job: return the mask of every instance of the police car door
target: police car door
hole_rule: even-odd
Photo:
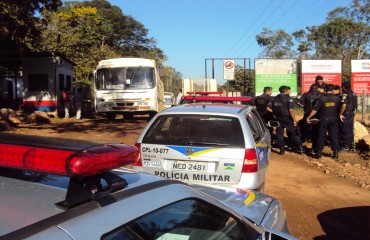
[[[252,133],[254,140],[255,147],[257,155],[258,165],[258,172],[265,170],[268,164],[268,161],[271,150],[271,138],[270,134],[263,121],[255,109],[254,109],[247,113],[246,117],[247,121]]]

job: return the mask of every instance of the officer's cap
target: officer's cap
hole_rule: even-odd
[[[317,75],[315,79],[315,81],[319,80],[323,80],[323,76],[319,75]]]
[[[288,86],[284,86],[284,85],[280,87],[279,90],[280,93],[284,93],[286,91],[292,89]]]
[[[333,91],[334,89],[334,85],[332,84],[328,84],[327,86],[326,84],[325,90],[328,91]]]

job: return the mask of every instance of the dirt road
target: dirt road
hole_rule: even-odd
[[[266,193],[276,197],[283,203],[287,212],[289,227],[292,235],[300,239],[370,239],[370,191],[357,185],[352,181],[337,176],[333,171],[329,171],[307,163],[317,161],[289,152],[284,157],[273,153],[267,175]],[[138,135],[147,123],[147,118],[137,118],[130,121],[119,119],[112,121],[102,119],[80,120],[56,120],[49,124],[35,125],[24,125],[4,131],[35,135],[51,136],[102,141],[109,141],[130,144],[134,144]],[[362,172],[367,178],[370,170],[365,168]],[[322,161],[331,162],[331,158],[325,157]]]

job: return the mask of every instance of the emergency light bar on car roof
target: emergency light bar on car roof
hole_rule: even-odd
[[[70,139],[42,137],[18,134],[12,134],[0,133],[0,167],[5,167],[47,173],[68,176],[89,176],[108,171],[115,168],[135,163],[140,155],[135,147],[122,144],[94,142],[90,141]]]
[[[254,98],[250,97],[233,97],[215,96],[184,96],[183,99],[189,101],[198,101],[223,102],[237,101],[244,102],[248,102],[252,100]]]
[[[119,144],[107,144],[94,146],[78,151],[54,149],[39,147],[25,146],[10,144],[0,144],[0,166],[47,173],[68,176],[89,176],[104,172],[123,166],[135,163],[138,159],[139,154],[135,147]]]
[[[135,147],[122,144],[108,143],[103,143],[81,140],[54,138],[16,134],[12,134],[0,133],[0,168],[8,168],[52,174],[67,176],[69,177],[69,182],[65,200],[55,204],[63,208],[70,208],[92,200],[98,202],[101,206],[115,200],[109,194],[124,188],[128,184],[125,180],[112,172],[110,170],[123,166],[136,163],[139,157],[139,152]],[[101,180],[105,180],[107,186],[103,185]]]
[[[209,95],[213,94],[214,95],[218,95],[222,96],[223,92],[211,92],[201,91],[198,91],[194,92],[187,92],[187,94],[194,95]]]

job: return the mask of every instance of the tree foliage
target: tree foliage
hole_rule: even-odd
[[[369,27],[370,6],[370,2],[365,0],[353,0],[352,6],[337,8],[328,13],[327,20],[323,25],[306,27],[306,30],[299,30],[293,34],[300,45],[299,46],[298,51],[313,59],[338,59],[343,60],[343,79],[347,82],[350,78],[350,63],[351,59],[369,58],[369,54],[370,26]]]
[[[292,49],[293,45],[294,47],[293,39],[290,35],[283,30],[278,30],[274,31],[264,27],[262,32],[256,36],[257,44],[263,48],[262,52],[260,53],[260,57],[277,58],[290,58],[295,56],[296,54]]]
[[[42,18],[38,17],[37,14],[44,11],[54,11],[61,4],[61,0],[29,0],[25,1],[21,0],[0,0],[0,57],[2,62],[10,58],[16,58],[25,53],[30,52],[38,41],[41,33],[40,26],[45,24]]]
[[[133,57],[143,57],[153,59],[160,63],[166,61],[167,58],[164,54],[162,50],[156,47],[156,39],[148,37],[148,29],[145,28],[144,25],[134,19],[133,17],[123,14],[121,9],[117,6],[113,6],[105,0],[94,0],[81,3],[84,6],[88,6],[96,8],[101,16],[111,24],[112,30],[112,34],[106,36],[105,43],[112,47],[116,52],[122,56]]]
[[[166,57],[161,49],[156,46],[155,40],[147,36],[148,30],[140,23],[129,16],[124,15],[118,7],[112,5],[105,0],[92,0],[94,1],[76,2],[70,2],[62,8],[56,13],[47,12],[44,17],[48,23],[47,27],[43,30],[43,41],[41,42],[40,49],[49,51],[62,53],[76,64],[74,77],[76,81],[81,82],[90,83],[89,77],[99,60],[116,57],[140,57],[154,59],[159,63],[165,61]]]
[[[260,57],[280,58],[293,57],[297,57],[297,53],[302,57],[306,59],[339,59],[343,61],[343,78],[345,81],[350,79],[350,59],[368,58],[370,49],[369,43],[370,37],[370,29],[369,25],[370,13],[370,4],[369,0],[353,0],[352,4],[347,7],[339,7],[329,12],[325,23],[318,26],[308,26],[304,29],[297,30],[290,35],[281,30],[274,31],[266,28],[264,28],[262,32],[256,36],[257,43],[263,48]],[[296,46],[296,51],[292,50]],[[293,36],[295,41],[293,43]]]
[[[170,66],[164,66],[164,67],[160,69],[161,77],[162,80],[164,84],[164,91],[167,92],[171,92],[175,94],[175,96],[178,92],[179,88],[183,87],[182,86],[182,74],[179,72],[174,68]]]
[[[165,62],[167,58],[162,50],[157,47],[155,39],[148,36],[148,30],[131,16],[125,15],[119,7],[111,5],[107,0],[77,1],[66,2],[65,6],[61,6],[61,0],[30,0],[26,1],[16,0],[0,0],[0,65],[4,65],[5,60],[11,58],[17,59],[26,52],[42,52],[46,51],[65,56],[76,64],[74,77],[75,81],[89,83],[89,77],[99,60],[116,57],[140,57],[154,59],[159,63]]]
[[[105,58],[117,57],[118,55],[111,47],[104,43],[104,36],[112,32],[110,24],[106,22],[98,12],[96,8],[80,6],[70,9],[70,11],[64,11],[56,13],[48,13],[45,17],[49,23],[43,32],[43,37],[40,46],[40,50],[61,53],[76,64],[74,77],[76,81],[81,82],[89,83],[89,76],[92,72],[98,61]]]

